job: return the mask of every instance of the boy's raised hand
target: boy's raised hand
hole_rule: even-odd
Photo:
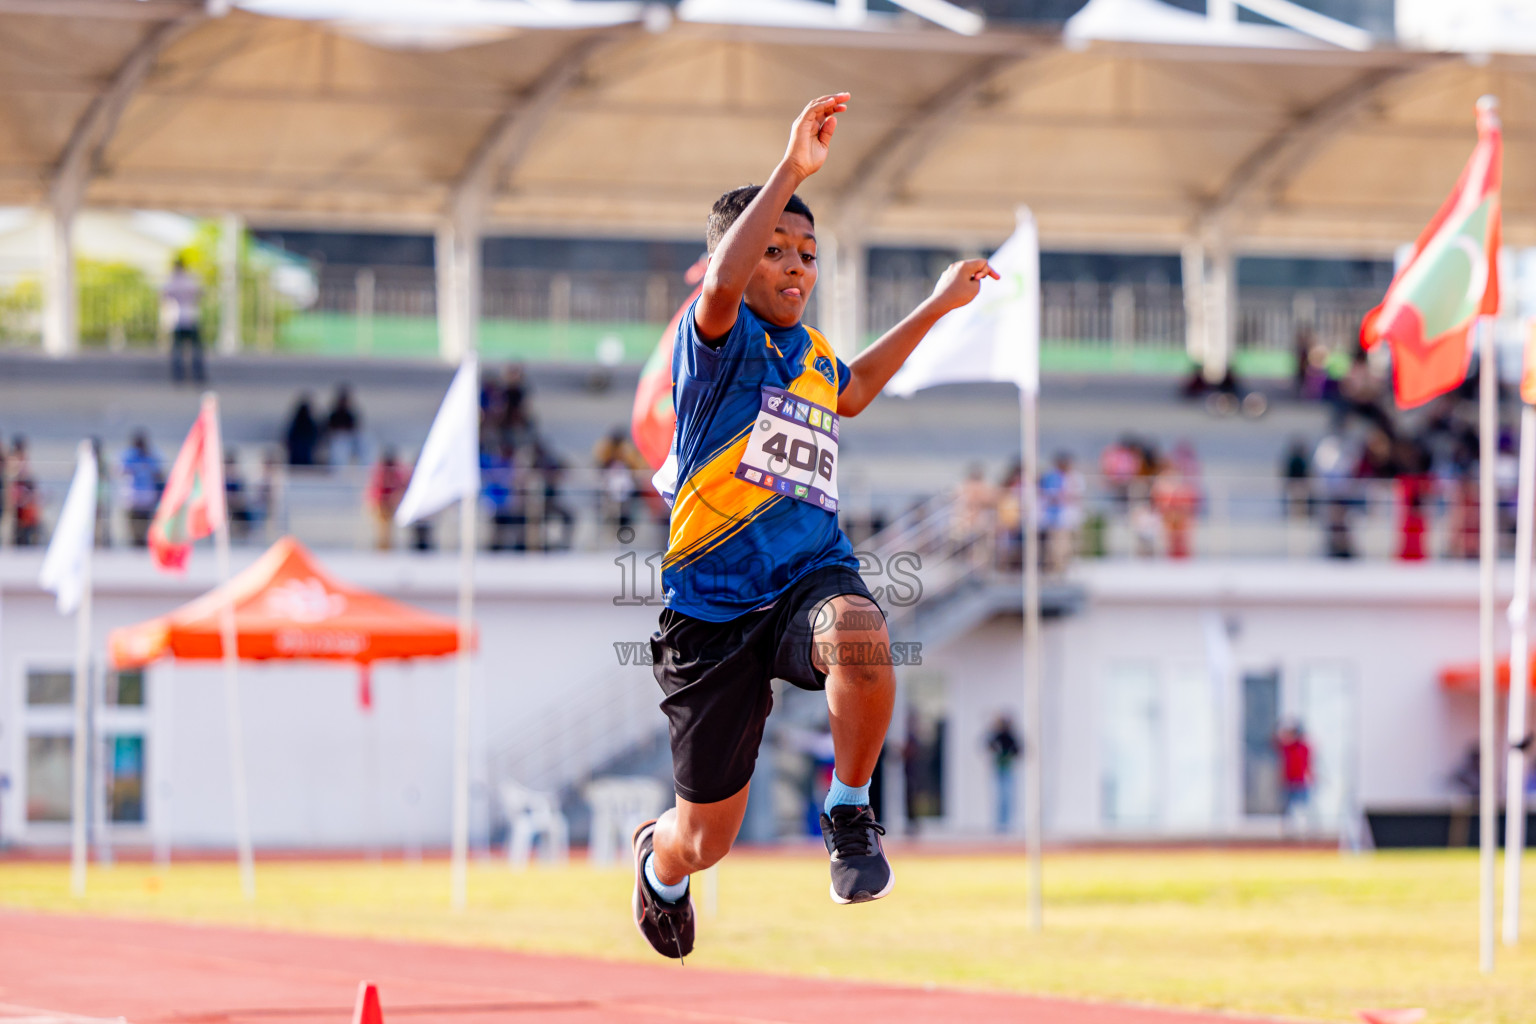
[[[794,123],[783,161],[802,179],[816,173],[823,165],[827,157],[831,139],[836,127],[836,114],[846,111],[850,93],[840,93],[821,97],[808,104]]]
[[[971,302],[978,295],[982,280],[989,278],[999,280],[1000,276],[985,259],[971,259],[954,262],[941,275],[929,300],[945,312],[961,307]]]

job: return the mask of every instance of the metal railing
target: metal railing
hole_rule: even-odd
[[[1466,539],[1475,528],[1475,497],[1460,481],[1440,480],[1418,490],[1417,513],[1406,508],[1401,485],[1392,480],[1290,481],[1274,476],[1207,475],[1191,483],[1182,504],[1166,503],[1146,479],[1122,490],[1095,476],[1087,476],[1073,544],[1079,558],[1167,558],[1176,547],[1173,532],[1187,520],[1187,544],[1191,558],[1310,559],[1343,554],[1365,559],[1394,559],[1417,545],[1429,559],[1462,557],[1477,547]],[[666,544],[665,507],[645,492],[644,474],[636,474],[631,492],[595,468],[563,469],[554,484],[531,468],[515,470],[507,500],[481,499],[479,545],[492,555],[528,552],[663,550]],[[248,461],[240,467],[242,490],[230,507],[245,510],[233,529],[236,544],[263,545],[289,532],[315,548],[366,550],[386,539],[396,548],[410,547],[419,539],[414,531],[384,527],[368,500],[368,466],[290,467]],[[901,491],[884,482],[878,491],[851,480],[844,487],[845,526],[861,550],[876,544],[880,558],[901,551],[966,556],[948,563],[956,573],[1017,558],[1018,536],[1017,523],[1017,499],[998,490],[991,501],[957,500],[957,489]],[[74,466],[69,462],[33,462],[26,472],[33,498],[27,524],[19,522],[14,465],[7,477],[0,545],[45,544],[62,504]],[[105,543],[127,547],[148,522],[132,513],[132,492],[114,469],[99,533]],[[428,548],[448,549],[457,544],[457,516],[446,512],[431,522]],[[1501,532],[1506,532],[1514,498],[1501,498]],[[881,529],[871,542],[871,522]]]
[[[242,298],[243,347],[258,352],[294,349],[429,356],[435,354],[436,278],[432,267],[325,266],[321,271],[314,304],[294,311],[265,278],[246,281]],[[681,273],[488,268],[483,274],[482,326],[654,325],[658,332],[692,290]],[[1060,349],[1184,351],[1185,312],[1182,288],[1171,284],[1110,284],[1091,282],[1044,282],[1041,289],[1042,337]],[[1357,336],[1360,319],[1381,297],[1370,289],[1243,288],[1238,295],[1235,345],[1239,351],[1291,352],[1300,329],[1309,329],[1320,343],[1337,349]],[[81,342],[114,350],[168,344],[168,332],[153,288],[104,279],[81,291]],[[931,293],[932,279],[913,276],[871,278],[866,293],[868,324],[872,337],[895,323]],[[41,331],[41,293],[30,279],[13,279],[0,286],[0,344],[38,345]],[[217,336],[219,315],[216,289],[205,295],[203,323],[205,341]],[[542,350],[530,340],[528,357],[537,358]],[[544,352],[580,358],[576,351]]]

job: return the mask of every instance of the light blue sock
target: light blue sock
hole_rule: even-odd
[[[654,852],[647,859],[644,866],[644,873],[647,880],[656,893],[669,902],[677,902],[688,892],[689,878],[685,876],[682,881],[674,885],[668,885],[660,882],[655,872],[654,865]]]
[[[839,805],[868,805],[870,784],[867,783],[860,787],[852,787],[845,784],[839,779],[834,771],[831,784],[824,805],[825,812],[829,814],[832,808]]]

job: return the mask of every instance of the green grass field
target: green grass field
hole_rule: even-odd
[[[1487,979],[1476,968],[1476,858],[1472,852],[1383,853],[1351,857],[1325,852],[1135,852],[1058,853],[1046,861],[1046,931],[1034,936],[1024,928],[1024,864],[1018,856],[897,853],[898,886],[890,900],[862,907],[837,907],[827,899],[825,859],[808,854],[734,854],[719,870],[719,916],[702,918],[695,962],[702,966],[993,989],[1345,1021],[1360,1007],[1427,1007],[1430,1023],[1524,1024],[1536,1019],[1536,914],[1524,915],[1528,945],[1512,953],[1501,948],[1498,972]],[[447,868],[442,862],[295,862],[259,864],[259,900],[245,905],[231,864],[187,863],[163,870],[135,863],[92,871],[89,894],[80,901],[69,896],[67,864],[0,861],[0,903],[8,907],[200,921],[652,961],[628,920],[629,873],[576,866],[514,873],[497,861],[472,866],[469,910],[457,915],[447,908]]]

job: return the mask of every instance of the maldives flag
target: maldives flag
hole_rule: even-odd
[[[204,396],[201,410],[174,462],[148,533],[148,544],[156,567],[168,571],[184,571],[194,541],[208,535],[226,524],[226,511],[221,440],[216,397],[211,394]]]
[[[707,258],[700,258],[686,274],[687,283],[699,285],[677,311],[663,333],[656,348],[642,369],[632,412],[632,436],[637,448],[653,469],[659,469],[666,460],[670,448],[675,427],[675,413],[672,396],[672,357],[674,340],[686,311],[702,292],[701,282],[707,263]]]
[[[1497,314],[1499,304],[1497,257],[1500,242],[1502,137],[1495,98],[1485,96],[1476,103],[1478,142],[1455,188],[1415,244],[1412,256],[1396,275],[1384,299],[1362,322],[1361,345],[1368,350],[1384,340],[1392,347],[1396,399],[1400,407],[1415,407],[1458,386],[1465,379],[1470,359],[1468,336],[1477,316]]]

